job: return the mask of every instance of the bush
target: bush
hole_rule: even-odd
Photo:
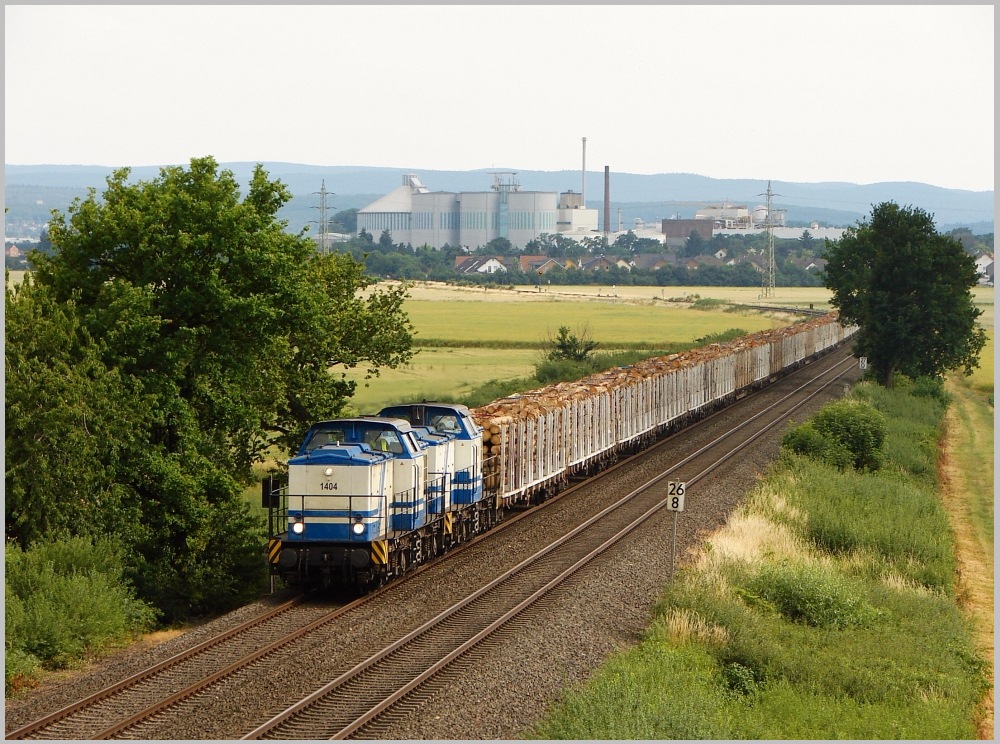
[[[845,400],[826,405],[808,422],[786,433],[781,444],[795,453],[805,455],[842,469],[850,467],[860,470],[875,470],[880,468],[887,429],[884,415],[869,405],[857,401]]]
[[[945,391],[944,380],[940,378],[920,377],[912,381],[910,392],[913,396],[933,398],[944,405],[948,405],[951,400],[951,396]]]
[[[932,381],[922,377],[923,382],[912,381],[904,377],[898,377],[896,383],[896,388],[891,390],[869,383],[858,385],[854,391],[854,397],[872,406],[882,413],[887,423],[888,433],[883,453],[883,463],[888,463],[918,477],[933,487],[937,482],[937,442],[940,435],[946,404],[940,397],[950,397]]]
[[[853,458],[850,452],[844,444],[827,436],[818,430],[811,420],[787,432],[783,438],[782,445],[793,452],[830,465],[842,470],[852,466]]]
[[[563,381],[576,380],[588,376],[594,371],[592,365],[585,361],[574,361],[566,359],[557,360],[553,359],[548,359],[535,364],[535,378],[541,384],[549,384]]]
[[[797,506],[809,515],[802,525],[804,537],[823,551],[840,556],[865,554],[875,556],[884,569],[917,584],[949,593],[953,591],[956,566],[947,513],[931,487],[887,470],[874,474],[858,473],[852,470],[841,472],[809,465],[805,459],[791,464],[798,489]]]
[[[554,361],[561,361],[566,360],[574,362],[586,362],[599,343],[590,338],[589,331],[585,328],[581,331],[579,336],[570,332],[568,326],[561,326],[558,330],[558,335],[551,343],[552,347],[548,355],[548,359]]]
[[[713,298],[697,298],[692,304],[692,309],[703,310],[716,310],[720,308],[732,304],[727,301]]]
[[[468,393],[457,398],[456,402],[471,408],[475,408],[510,395],[537,387],[537,381],[533,378],[526,377],[506,380],[489,380],[473,389]]]
[[[695,340],[695,344],[702,345],[706,345],[716,343],[724,343],[749,335],[749,331],[741,328],[733,328],[722,332],[714,333],[700,337]]]
[[[122,551],[114,541],[105,538],[96,541],[75,537],[35,545],[24,552],[11,542],[5,546],[6,573],[5,578],[5,687],[9,691],[40,667],[51,669],[68,666],[90,653],[115,644],[151,627],[156,617],[155,610],[135,598],[134,592],[124,579]]]
[[[878,614],[865,598],[864,585],[848,578],[834,569],[826,569],[820,566],[784,562],[779,564],[766,563],[748,582],[748,592],[753,596],[762,598],[790,620],[818,627],[840,629],[852,626],[864,626],[876,618]]]

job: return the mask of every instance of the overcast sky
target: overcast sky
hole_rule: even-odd
[[[165,6],[5,6],[5,163],[12,164],[164,165],[211,154],[220,162],[267,161],[428,169],[580,170],[585,136],[587,171],[700,174],[711,177],[804,182],[912,181],[978,191],[994,189],[994,6],[779,6],[565,5]]]

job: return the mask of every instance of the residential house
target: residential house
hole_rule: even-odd
[[[523,255],[518,258],[520,270],[525,273],[533,273],[541,275],[555,268],[567,268],[573,264],[570,260],[568,267],[565,263],[553,258],[545,256]]]
[[[632,266],[637,269],[641,269],[658,270],[663,267],[675,263],[669,254],[661,253],[655,253],[653,254],[638,254],[633,257]]]
[[[720,266],[724,265],[723,261],[715,255],[699,255],[688,259],[685,263],[684,266],[689,269],[695,270],[701,267],[708,266]]]
[[[745,256],[728,261],[726,265],[732,266],[744,263],[748,264],[755,270],[760,273],[765,273],[765,261],[762,257],[746,255]]]
[[[454,269],[458,274],[485,273],[491,274],[496,273],[507,273],[508,267],[497,257],[469,256],[456,256],[455,261]]]
[[[980,284],[987,284],[993,282],[993,267],[994,259],[992,255],[988,254],[982,254],[975,259],[976,269],[978,275]]]
[[[593,258],[582,260],[580,264],[580,269],[593,271],[608,270],[615,266],[627,270],[631,270],[631,265],[623,259],[601,255]]]
[[[809,272],[818,272],[824,270],[828,262],[826,259],[818,258],[790,258],[789,263],[802,269]]]

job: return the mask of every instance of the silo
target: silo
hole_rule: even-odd
[[[752,213],[753,223],[755,227],[760,227],[765,226],[767,222],[768,212],[766,205],[755,205]]]
[[[610,234],[610,185],[609,166],[605,165],[605,172],[604,203],[604,220],[603,231],[606,236]]]

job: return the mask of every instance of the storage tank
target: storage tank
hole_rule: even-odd
[[[768,215],[768,211],[766,205],[756,205],[753,210],[753,221],[755,225],[761,226],[766,224]]]

